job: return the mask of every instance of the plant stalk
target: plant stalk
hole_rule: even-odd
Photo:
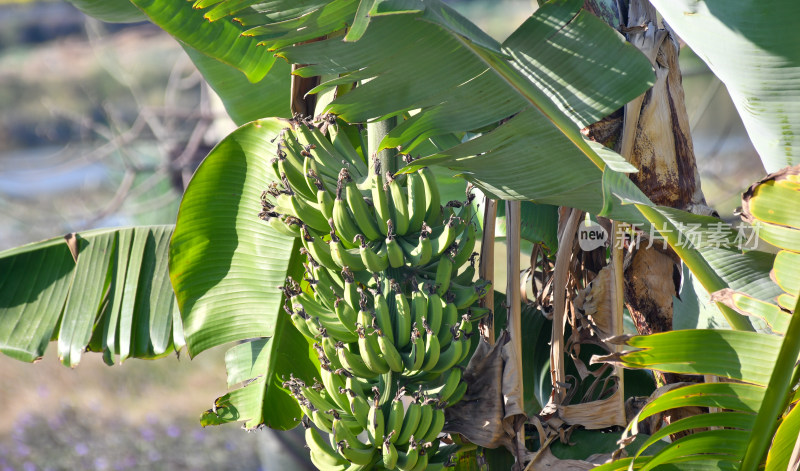
[[[742,471],[755,471],[763,461],[778,427],[778,419],[785,409],[788,397],[792,389],[796,361],[800,352],[800,300],[796,305],[779,352],[770,380],[767,386],[761,406],[752,428],[751,436],[740,467]]]
[[[492,282],[492,286],[494,286],[494,262],[495,246],[494,248],[497,209],[497,200],[486,197],[485,202],[479,268],[479,278]],[[487,320],[481,322],[481,335],[488,341],[490,345],[494,345],[495,341],[494,320],[494,311]],[[483,306],[494,310],[494,289],[488,291],[485,297],[480,301]]]
[[[370,156],[377,153],[377,158],[380,160],[381,168],[384,173],[388,171],[394,174],[403,165],[398,161],[396,149],[385,149],[379,152],[375,152],[379,147],[380,143],[383,139],[393,128],[397,126],[397,117],[392,117],[387,119],[367,124],[368,140],[368,151]]]

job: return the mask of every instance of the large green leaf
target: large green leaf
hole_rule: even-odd
[[[261,209],[260,196],[274,177],[270,162],[274,157],[275,145],[272,141],[286,124],[276,119],[253,122],[241,127],[220,142],[210,153],[197,170],[183,197],[170,249],[170,275],[183,318],[188,351],[193,356],[209,348],[230,342],[273,335],[281,301],[281,292],[277,289],[285,281],[294,239],[277,233],[257,217]]]
[[[319,372],[318,355],[305,337],[296,330],[287,316],[282,315],[276,320],[274,335],[269,339],[258,339],[239,344],[228,350],[225,357],[229,388],[243,382],[243,386],[217,399],[214,408],[204,413],[200,423],[204,425],[214,425],[236,421],[244,421],[245,428],[251,429],[264,424],[274,429],[287,430],[296,426],[302,413],[296,401],[288,390],[283,387],[283,382],[292,375],[312,385]],[[298,257],[294,262],[295,270],[301,268]]]
[[[800,435],[800,407],[795,406],[782,420],[773,439],[772,444],[767,457],[766,467],[766,471],[781,471],[789,469],[789,463],[793,450]]]
[[[676,33],[698,54],[725,85],[768,172],[772,172],[788,165],[800,163],[800,52],[796,46],[800,41],[800,30],[796,26],[796,19],[800,13],[800,3],[794,0],[781,0],[765,4],[757,0],[653,0],[653,4]]]
[[[207,21],[203,16],[203,12],[193,8],[190,2],[184,1],[130,0],[138,7],[156,24],[180,41],[197,50],[242,71],[251,82],[257,82],[266,76],[275,62],[275,57],[266,48],[258,46],[258,39],[242,36],[244,28],[241,24],[229,21]]]
[[[628,340],[628,345],[640,349],[624,353],[620,358],[626,367],[639,368],[646,368],[685,374],[705,374],[721,376],[765,386],[769,380],[774,360],[781,345],[781,337],[758,333],[727,330],[680,330],[644,336],[636,336]]]
[[[414,162],[419,165],[437,163],[459,171],[496,197],[569,205],[599,212],[605,207],[597,196],[602,186],[602,170],[610,163],[612,168],[628,171],[634,170],[617,155],[587,142],[579,133],[579,128],[610,113],[646,89],[652,79],[651,65],[643,56],[597,18],[580,10],[581,1],[552,2],[540,9],[502,46],[475,32],[463,18],[437,1],[413,2],[422,12],[373,17],[362,39],[354,43],[323,41],[279,50],[290,62],[314,64],[297,72],[302,75],[350,74],[343,78],[322,83],[318,91],[354,79],[371,79],[333,102],[329,108],[349,121],[364,121],[415,109],[423,110],[393,130],[381,144],[385,147],[401,145],[408,153],[429,137],[493,125],[514,115],[493,132]],[[571,82],[556,77],[559,73],[576,79]],[[397,37],[411,37],[415,41],[396,41]]]
[[[84,13],[105,22],[114,23],[129,23],[147,21],[146,15],[128,0],[67,0]]]
[[[171,226],[148,226],[122,229],[103,229],[82,232],[73,236],[77,257],[76,263],[64,238],[57,238],[28,245],[0,253],[0,351],[20,360],[33,361],[43,355],[49,340],[58,340],[58,356],[65,365],[76,366],[84,350],[102,351],[106,362],[112,365],[117,354],[121,362],[130,357],[156,358],[183,346],[182,324],[175,311],[175,301],[169,281],[166,263]]]
[[[251,82],[238,70],[190,47],[182,43],[184,49],[210,86],[221,99],[229,116],[238,126],[257,119],[271,117],[280,117],[287,118],[291,117],[290,102],[290,66],[284,61],[276,61],[266,76],[258,82]]]

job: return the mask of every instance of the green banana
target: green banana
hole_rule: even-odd
[[[439,224],[442,216],[440,200],[440,194],[436,178],[432,170],[428,167],[424,167],[417,171],[422,178],[425,189],[426,203],[426,211],[425,220],[429,226],[435,226]]]
[[[452,277],[450,281],[459,284],[464,285],[472,283],[476,273],[475,263],[470,263],[456,277]],[[458,269],[454,263],[454,269]]]
[[[411,348],[410,352],[401,354],[405,368],[405,370],[412,373],[420,370],[424,361],[425,355],[425,346],[424,339],[419,330],[413,326],[411,336]]]
[[[432,250],[434,255],[441,255],[453,245],[457,234],[459,233],[458,222],[461,219],[451,216],[443,226],[432,231],[431,236],[431,242]]]
[[[321,213],[326,220],[330,220],[333,216],[333,212],[334,200],[330,193],[323,189],[321,189],[316,192],[316,201]]]
[[[449,255],[445,253],[439,260],[436,270],[435,281],[434,287],[438,296],[443,296],[449,287],[454,267],[453,262]]]
[[[428,400],[424,400],[421,404],[420,411],[420,417],[417,428],[412,435],[416,440],[419,446],[421,446],[425,443],[422,439],[428,431],[433,420],[433,410],[432,401]]]
[[[453,302],[459,310],[467,308],[485,295],[488,290],[492,288],[491,282],[484,280],[479,280],[478,282],[470,285],[458,285],[451,282],[449,289],[454,297]]]
[[[453,330],[460,320],[457,307],[451,302],[447,302],[442,310],[442,319],[441,326],[437,335],[438,336],[441,348],[445,348],[449,346],[454,336]]]
[[[334,304],[334,311],[337,317],[344,327],[355,334],[356,331],[356,313],[351,305],[342,299],[337,297]]]
[[[411,304],[414,317],[414,322],[418,328],[422,328],[423,322],[428,314],[428,299],[423,291],[424,285],[419,286],[415,283],[411,284],[412,291]]]
[[[342,174],[345,178],[344,183],[345,199],[361,233],[369,240],[376,240],[382,237],[375,218],[372,211],[365,201],[363,196],[350,176],[346,169],[342,169]]]
[[[438,337],[426,326],[425,349],[425,360],[421,369],[424,371],[431,371],[437,363],[441,352]]]
[[[419,449],[416,442],[412,441],[408,448],[408,450],[404,452],[402,451],[398,451],[398,459],[396,463],[397,468],[402,471],[409,471],[415,467],[418,460],[419,454]]]
[[[419,453],[416,465],[409,471],[428,471],[428,453],[423,453],[424,449]],[[423,446],[421,441],[420,443],[419,448]]]
[[[321,237],[313,237],[310,233],[308,226],[304,225],[302,227],[303,236],[301,240],[304,247],[313,258],[315,260],[324,267],[331,269],[338,269],[338,265],[333,260],[331,256],[330,249],[327,243],[323,241]]]
[[[378,337],[378,345],[383,358],[389,367],[390,370],[396,372],[403,372],[404,368],[404,364],[402,358],[392,341],[379,330],[374,331]]]
[[[428,226],[423,226],[423,230],[419,234],[419,238],[416,245],[411,244],[402,238],[397,238],[404,252],[406,261],[409,266],[414,267],[425,265],[430,261],[433,254],[431,242],[428,233],[424,228]]]
[[[415,401],[410,403],[403,417],[403,421],[398,434],[394,442],[399,446],[406,445],[411,439],[413,443],[412,435],[417,431],[422,414],[421,402]]]
[[[373,447],[365,448],[359,448],[350,446],[349,442],[343,440],[338,443],[337,446],[339,454],[353,464],[364,465],[372,463],[376,453],[377,449]]]
[[[336,150],[338,155],[342,157],[344,165],[349,165],[358,178],[367,175],[367,167],[364,161],[350,142],[344,130],[338,128],[341,126],[348,126],[342,122],[337,121],[337,126],[328,126],[328,129],[333,145]]]
[[[350,352],[347,348],[346,349],[341,341],[336,344],[337,356],[343,368],[353,375],[365,378],[371,378],[377,376],[366,364],[360,355]]]
[[[315,428],[311,427],[307,427],[305,433],[306,444],[310,450],[310,455],[312,463],[320,470],[329,471],[345,471],[350,463],[342,457],[326,442]]]
[[[386,172],[387,185],[391,197],[389,201],[390,212],[394,223],[394,228],[397,234],[402,236],[409,232],[409,216],[408,211],[407,198],[403,188],[397,180],[392,176],[390,172]]]
[[[442,323],[442,312],[443,310],[441,297],[434,291],[429,293],[428,298],[428,306],[427,319],[428,325],[433,334],[437,336]],[[432,288],[434,286],[427,285]]]
[[[389,205],[388,198],[381,173],[381,166],[379,158],[373,159],[374,171],[371,177],[371,183],[370,187],[377,226],[380,232],[385,236],[389,235],[388,224],[392,217]]]
[[[385,240],[385,242],[389,264],[392,268],[398,268],[405,265],[405,256],[402,248],[394,234],[393,223],[390,219],[388,222],[388,234]]]
[[[455,267],[462,267],[466,262],[472,258],[474,251],[473,253],[477,238],[477,232],[474,224],[469,223],[459,239],[455,254],[453,257],[453,262]]]
[[[369,336],[362,324],[356,329],[359,336],[358,343],[360,355],[363,362],[373,373],[373,375],[382,374],[388,372],[390,368],[387,362],[379,353],[380,349],[377,339],[372,336],[375,335],[374,329],[371,329]],[[358,317],[361,318],[361,313]]]
[[[373,273],[377,273],[382,272],[388,268],[389,262],[388,252],[384,244],[380,244],[380,249],[376,251],[368,245],[364,236],[358,233],[357,238],[359,239],[360,245],[359,249],[362,261],[367,270]]]
[[[336,416],[332,422],[332,427],[333,433],[331,438],[334,445],[343,441],[347,443],[349,447],[362,450],[368,450],[373,448],[373,446],[362,443],[355,434],[340,417]]]
[[[396,442],[400,435],[404,420],[404,407],[401,398],[405,390],[401,388],[391,403],[390,408],[389,416],[386,422],[386,430],[387,440],[392,443]]]
[[[430,396],[435,396],[439,402],[446,402],[451,396],[461,382],[462,376],[462,372],[461,368],[453,368],[452,366],[443,384],[435,391],[431,391]],[[459,347],[458,352],[458,356],[455,357],[456,361],[460,356],[461,350]],[[457,344],[461,345],[460,342],[454,342],[453,345]],[[452,364],[455,365],[455,359]]]
[[[409,216],[409,224],[408,231],[412,233],[417,232],[420,230],[427,214],[427,198],[426,189],[423,176],[417,171],[407,174],[408,202],[407,200],[408,208],[407,213]]]
[[[334,231],[331,231],[331,238],[329,242],[331,257],[335,264],[342,268],[347,267],[354,271],[364,271],[366,268],[362,260],[360,253],[358,249],[350,249],[346,248]]]
[[[456,389],[451,395],[447,402],[447,406],[452,406],[462,400],[467,390],[468,384],[465,382],[460,382]]]
[[[408,300],[401,290],[400,286],[395,280],[391,280],[390,285],[395,294],[395,309],[396,313],[394,321],[395,344],[399,350],[403,348],[409,343],[411,334],[411,327],[413,319],[413,314]]]
[[[434,405],[432,405],[433,409],[433,415],[431,423],[427,432],[419,439],[420,443],[429,443],[434,441],[442,431],[445,421],[445,416],[444,409]]]
[[[342,169],[342,173],[337,184],[337,189],[332,212],[332,218],[330,224],[340,238],[344,240],[347,247],[355,247],[355,237],[359,232],[359,227],[355,219],[343,197],[345,192],[344,184],[344,175],[347,175],[346,169]]]
[[[382,291],[380,282],[373,294],[373,302],[376,320],[378,326],[390,342],[394,343],[394,334],[392,324],[390,309],[386,298]]]
[[[397,463],[399,455],[397,450],[394,445],[390,440],[390,434],[384,441],[382,449],[382,462],[384,467],[389,470],[394,469]]]
[[[286,152],[278,155],[278,174],[281,180],[284,180],[284,185],[286,189],[301,195],[308,200],[315,199],[315,192],[312,192],[304,175],[303,170],[303,163],[298,159],[288,160]]]
[[[367,432],[369,440],[373,445],[378,446],[383,442],[385,430],[385,419],[382,410],[378,405],[378,398],[376,397],[373,401],[369,411]]]
[[[343,392],[345,387],[345,382],[342,376],[345,374],[343,369],[332,370],[329,366],[323,365],[320,370],[320,376],[323,384],[328,395],[335,402],[339,409],[347,411],[350,407],[350,403],[345,393]]]

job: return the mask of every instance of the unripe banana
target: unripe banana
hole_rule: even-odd
[[[426,327],[425,346],[425,360],[422,366],[422,371],[430,371],[437,364],[440,354],[440,347],[437,336],[431,331],[429,327]]]
[[[389,262],[388,252],[384,244],[380,244],[380,248],[377,251],[368,245],[364,236],[360,234],[356,236],[359,240],[360,244],[359,250],[362,261],[367,270],[373,273],[378,273],[382,272],[388,268]]]
[[[404,371],[404,363],[398,351],[392,341],[379,330],[374,331],[377,336],[378,344],[383,358],[388,365],[391,371],[397,372],[399,373]]]
[[[404,363],[405,369],[409,374],[413,374],[421,369],[425,358],[425,346],[424,337],[416,327],[412,328],[411,341],[411,348],[410,352],[401,354]]]
[[[460,230],[457,223],[459,219],[451,216],[445,224],[439,229],[433,230],[430,237],[433,255],[441,255],[453,246],[456,237]]]
[[[398,452],[393,443],[391,443],[390,438],[390,434],[384,441],[382,449],[382,458],[383,466],[388,470],[394,470],[398,460]]]
[[[437,336],[442,323],[442,310],[443,310],[441,297],[434,291],[429,293],[428,298],[428,306],[427,319],[428,325],[433,334]]]
[[[401,388],[391,403],[389,416],[386,422],[386,438],[390,443],[395,443],[399,437],[401,432],[404,420],[404,406],[401,398],[404,392],[405,391]]]
[[[412,283],[412,293],[411,304],[414,317],[414,322],[418,328],[422,328],[424,319],[428,316],[428,300],[424,291],[424,285],[417,286],[417,283]]]
[[[460,320],[456,306],[451,302],[446,302],[442,310],[442,321],[440,329],[437,335],[438,336],[441,348],[445,348],[449,346],[453,338],[454,334],[453,330]]]
[[[395,343],[398,349],[402,349],[409,343],[411,335],[411,327],[413,320],[413,314],[408,300],[402,291],[397,281],[391,280],[390,285],[395,294],[395,307],[396,315],[394,319]]]
[[[378,326],[390,342],[394,343],[394,335],[390,310],[387,300],[381,289],[381,284],[378,282],[378,286],[373,293],[373,302],[376,320]]]
[[[420,447],[425,443],[421,437],[424,437],[429,429],[433,419],[433,410],[432,401],[426,400],[421,403],[420,419],[417,428],[412,435],[414,436]]]
[[[333,206],[332,217],[328,224],[334,229],[337,234],[344,242],[347,247],[355,247],[354,238],[360,231],[358,225],[350,211],[348,206],[344,199],[344,183],[341,176],[337,185],[336,197]],[[341,169],[344,171],[347,169]]]
[[[426,190],[423,177],[418,171],[407,174],[408,202],[409,225],[408,230],[411,233],[418,232],[421,228],[427,212],[427,199]]]
[[[313,237],[310,232],[308,227],[304,225],[302,228],[303,234],[301,238],[304,247],[314,259],[323,266],[330,269],[338,269],[338,265],[333,261],[328,244],[323,241],[321,237]]]
[[[350,403],[344,391],[345,385],[343,374],[345,374],[343,369],[331,370],[329,366],[322,366],[320,370],[320,376],[328,396],[335,402],[339,409],[346,411],[348,411],[350,407]]]
[[[453,258],[454,267],[461,267],[472,257],[477,238],[477,233],[474,224],[469,223],[459,239],[455,254]]]
[[[419,234],[419,238],[416,245],[412,245],[403,238],[399,238],[398,240],[404,252],[406,262],[409,266],[414,267],[422,266],[429,263],[433,254],[432,247],[428,232],[425,228],[428,226],[423,226],[423,230]]]
[[[371,443],[376,446],[378,446],[384,441],[385,425],[385,419],[382,411],[378,404],[378,398],[376,397],[373,401],[369,411],[367,433]]]
[[[371,464],[375,456],[377,450],[373,447],[365,448],[356,448],[349,445],[349,442],[343,440],[338,443],[337,446],[339,454],[341,455],[351,463],[359,465],[366,465]]]
[[[342,471],[346,470],[349,464],[347,460],[342,457],[325,441],[317,430],[312,427],[307,427],[305,433],[306,444],[310,450],[311,461],[318,469],[327,471],[330,470]]]
[[[434,441],[442,431],[445,421],[445,414],[443,408],[433,405],[433,415],[430,427],[425,435],[420,438],[420,443],[429,443]]]
[[[379,354],[380,348],[373,328],[368,335],[363,326],[358,326],[357,331],[359,338],[358,343],[360,356],[364,363],[375,375],[385,373],[390,370],[389,366],[385,359]],[[361,313],[358,317],[361,318]]]
[[[365,235],[369,240],[376,240],[382,237],[379,231],[373,212],[366,203],[363,196],[351,178],[346,169],[342,169],[341,175],[343,176],[344,180],[345,199],[361,233]]]
[[[435,278],[435,288],[437,296],[443,296],[448,289],[450,284],[454,266],[452,259],[446,252],[438,261]]]
[[[396,463],[397,470],[405,471],[409,471],[415,467],[417,463],[419,455],[419,450],[417,446],[416,442],[412,441],[408,448],[407,452],[398,451],[398,459]]]
[[[380,232],[385,236],[389,235],[388,224],[392,217],[389,205],[387,192],[384,186],[384,182],[381,174],[380,161],[377,157],[374,161],[374,172],[371,177],[371,185],[370,187],[377,225]]]
[[[356,333],[356,313],[350,304],[342,299],[337,297],[334,303],[334,312],[341,323],[350,331]]]
[[[284,186],[289,190],[300,195],[307,200],[315,199],[315,193],[310,189],[303,172],[303,164],[301,160],[292,158],[292,160],[287,159],[287,153],[281,153],[278,158],[278,167],[279,175],[282,180],[285,178]]]
[[[438,225],[441,220],[441,211],[440,196],[438,184],[432,170],[428,167],[424,167],[418,171],[422,178],[425,189],[426,201],[426,211],[425,220],[429,226],[433,226]]]
[[[447,402],[448,407],[452,406],[456,404],[462,400],[467,390],[468,384],[462,381],[459,384],[456,389],[450,397]]]
[[[371,378],[378,375],[370,369],[359,355],[351,352],[340,342],[336,344],[337,356],[343,368],[345,369],[353,375],[364,378]]]
[[[358,249],[347,249],[342,243],[336,233],[332,231],[329,243],[331,257],[335,264],[342,268],[347,267],[354,271],[362,271],[366,269]]]
[[[405,256],[401,246],[394,234],[393,223],[390,219],[388,222],[388,234],[385,240],[389,265],[393,268],[398,268],[404,266],[405,262]]]
[[[409,218],[407,202],[407,198],[404,190],[390,172],[386,172],[387,185],[390,194],[389,205],[395,230],[398,235],[402,236],[408,233],[409,229]]]

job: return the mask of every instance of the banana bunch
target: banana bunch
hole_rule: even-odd
[[[275,180],[262,195],[260,218],[281,233],[301,239],[305,270],[303,280],[288,278],[282,288],[286,302],[284,308],[297,330],[313,341],[321,363],[319,382],[310,386],[292,377],[284,385],[296,398],[305,415],[306,439],[314,465],[323,470],[398,469],[402,471],[445,468],[454,449],[439,442],[445,419],[444,409],[462,399],[468,386],[462,379],[462,366],[471,352],[473,323],[489,311],[473,305],[492,287],[485,281],[475,282],[474,250],[476,237],[470,193],[466,202],[452,201],[442,206],[435,176],[427,167],[401,176],[383,172],[376,158],[369,167],[354,146],[345,124],[316,127],[312,123],[292,121],[276,140]]]

